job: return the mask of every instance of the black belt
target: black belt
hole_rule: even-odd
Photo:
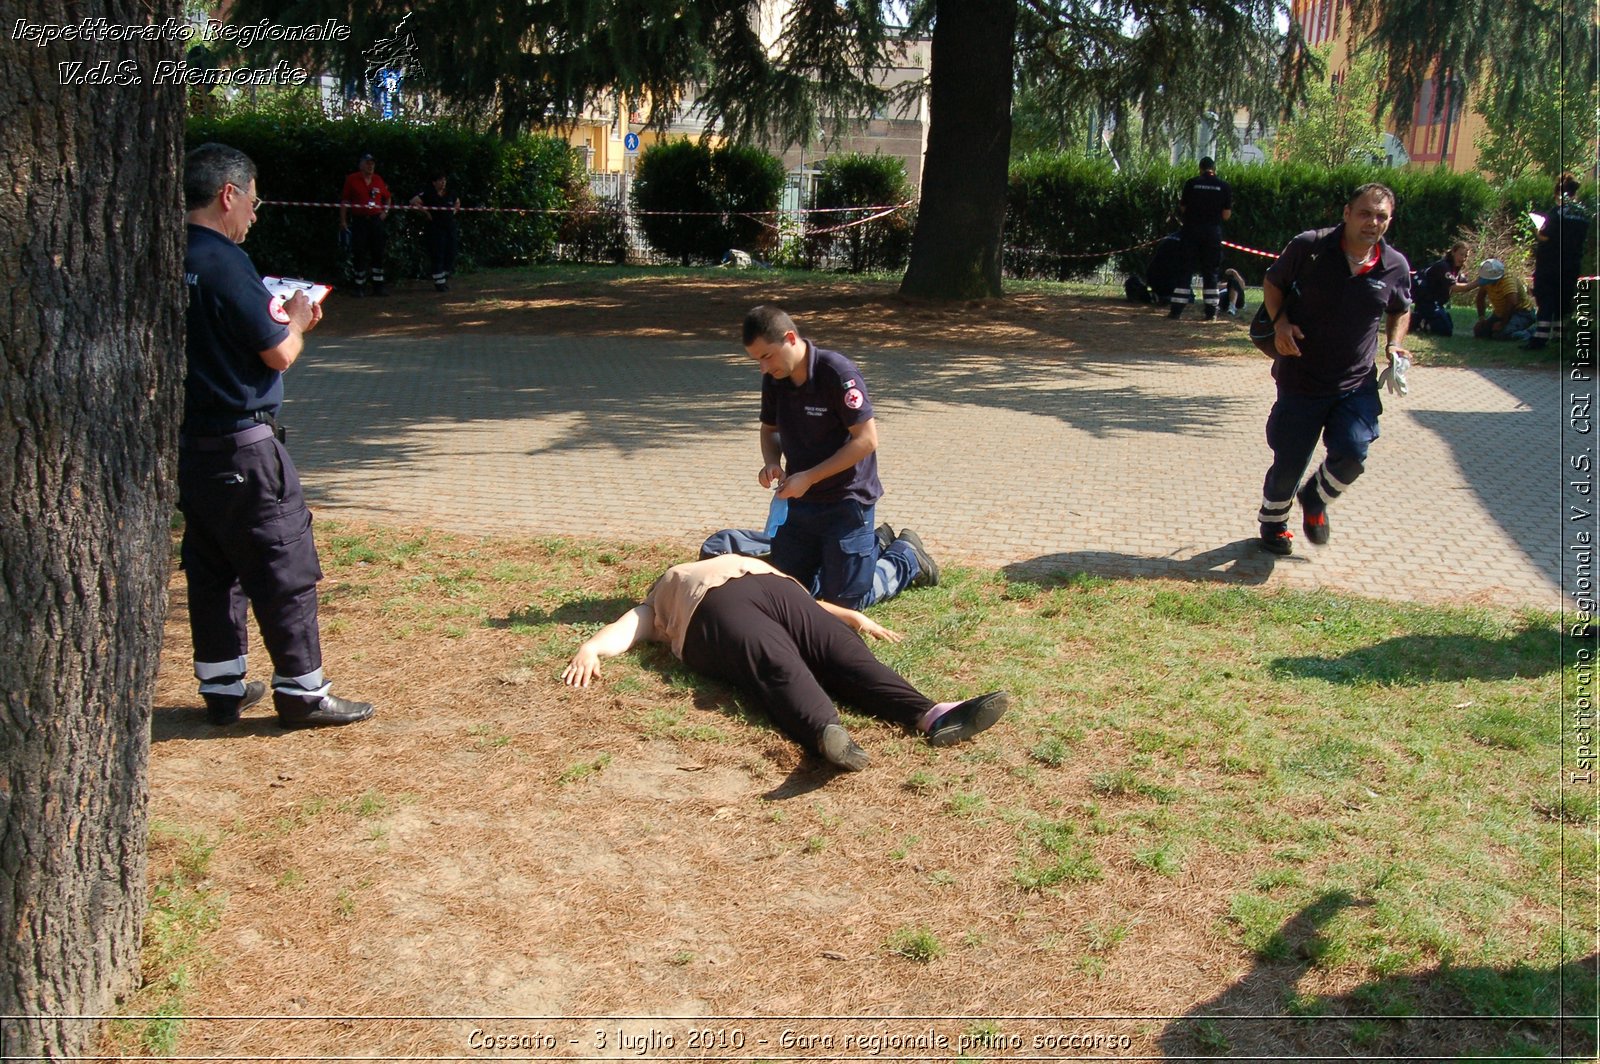
[[[180,435],[179,442],[180,448],[203,451],[234,451],[272,437],[276,432],[274,425],[267,423],[258,423],[240,431],[224,435],[212,436],[194,436]]]

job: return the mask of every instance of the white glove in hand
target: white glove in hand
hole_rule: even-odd
[[[1380,375],[1378,382],[1380,386],[1386,386],[1390,393],[1404,397],[1408,392],[1407,374],[1411,366],[1409,355],[1397,349],[1389,352],[1389,365]]]

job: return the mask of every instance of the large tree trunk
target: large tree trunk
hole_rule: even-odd
[[[1010,143],[1014,53],[1017,12],[1016,0],[938,0],[931,55],[930,123],[918,218],[909,266],[900,288],[903,295],[944,300],[1000,296],[1004,220]]]
[[[106,1013],[136,976],[145,899],[146,781],[150,710],[166,603],[176,426],[180,410],[183,322],[180,178],[183,88],[151,85],[157,60],[178,58],[181,43],[60,42],[44,47],[12,38],[13,18],[7,16],[0,91],[0,294],[0,677],[0,1017],[0,1054],[77,1056],[96,1034],[93,1024],[61,1017]],[[67,4],[57,1],[26,6],[33,23],[75,26],[102,15],[112,27],[183,18],[176,1]],[[76,61],[91,71],[102,59],[113,78],[123,62],[135,63],[143,84],[62,85]]]

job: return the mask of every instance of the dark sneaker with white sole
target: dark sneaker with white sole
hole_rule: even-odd
[[[958,703],[932,722],[926,738],[929,745],[946,746],[962,742],[975,736],[995,724],[1005,712],[1009,704],[1009,694],[1003,691],[995,691]]]

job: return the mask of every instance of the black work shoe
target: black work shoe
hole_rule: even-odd
[[[358,284],[352,288],[352,295],[357,298],[364,298],[367,293],[364,285]]]
[[[1262,525],[1260,530],[1259,545],[1268,552],[1280,556],[1288,556],[1293,554],[1292,535],[1286,527]]]
[[[875,534],[879,555],[885,553],[894,542],[896,538],[896,534],[890,524],[886,522],[875,528]]]
[[[218,726],[227,726],[238,722],[243,711],[261,701],[267,690],[265,683],[260,681],[250,681],[241,697],[211,694],[203,694],[208,722]]]
[[[1179,304],[1172,304],[1169,309],[1169,319],[1179,319],[1183,312],[1183,305]]]
[[[385,284],[381,282],[375,282],[373,288],[373,295],[377,297],[385,297],[388,295]]]
[[[1309,542],[1316,545],[1323,545],[1329,542],[1330,528],[1326,512],[1326,506],[1316,494],[1302,489],[1296,496],[1303,512],[1302,527]]]
[[[830,724],[824,728],[820,738],[819,747],[822,756],[830,763],[846,771],[859,771],[869,767],[870,758],[867,752],[854,742],[844,727],[839,724]]]
[[[939,567],[926,550],[917,534],[909,529],[902,529],[895,542],[904,542],[910,547],[918,564],[919,572],[911,581],[907,587],[937,586],[939,582]]]
[[[947,746],[967,740],[990,727],[999,720],[1009,706],[1008,692],[998,691],[989,693],[958,703],[935,721],[927,736],[927,743],[936,746]]]
[[[303,708],[286,708],[287,699],[278,699],[277,706],[280,726],[289,729],[310,728],[351,724],[366,720],[374,714],[374,708],[371,703],[351,701],[332,695],[323,695],[317,703],[300,702]]]

